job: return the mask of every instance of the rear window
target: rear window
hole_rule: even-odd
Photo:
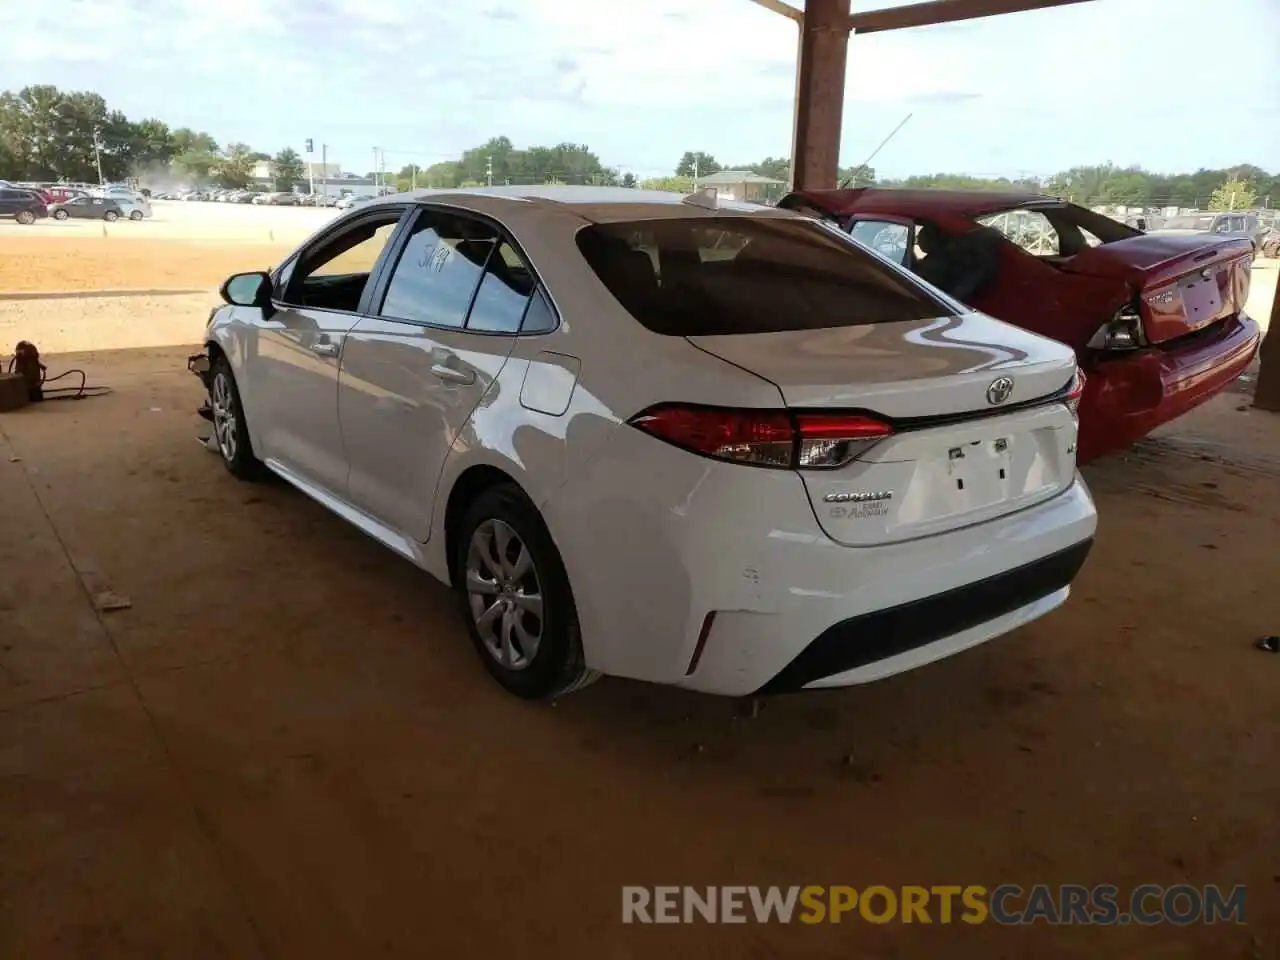
[[[641,325],[662,335],[683,336],[766,333],[926,319],[955,314],[953,309],[837,231],[809,219],[728,217],[639,221],[595,225],[579,231],[577,241],[584,258],[615,297]]]

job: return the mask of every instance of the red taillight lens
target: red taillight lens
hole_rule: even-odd
[[[1078,417],[1078,412],[1086,381],[1086,377],[1083,371],[1077,368],[1076,372],[1064,401],[1073,415]]]
[[[634,426],[681,448],[726,461],[786,469],[829,469],[849,462],[892,433],[889,425],[870,417],[844,414],[791,414],[779,411],[759,411],[672,405],[661,405],[647,410],[628,421]]]

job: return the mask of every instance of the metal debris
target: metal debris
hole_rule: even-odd
[[[1280,653],[1280,635],[1269,635],[1260,638],[1254,645],[1259,649],[1267,652],[1276,653]]]

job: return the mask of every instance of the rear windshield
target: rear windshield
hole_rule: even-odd
[[[650,330],[664,335],[681,336],[765,333],[926,319],[954,315],[954,310],[835,230],[808,219],[714,217],[613,223],[586,227],[577,234],[578,246],[595,273],[633,317]]]

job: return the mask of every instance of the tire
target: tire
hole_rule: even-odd
[[[224,465],[231,474],[241,480],[252,481],[264,476],[264,467],[254,454],[237,386],[229,362],[220,355],[213,364],[210,377],[209,398],[218,449]]]
[[[472,641],[487,670],[508,692],[525,699],[547,699],[568,693],[594,682],[599,673],[586,669],[572,590],[559,553],[537,509],[515,484],[500,484],[483,491],[467,509],[459,524],[452,576]],[[537,642],[531,657],[527,654],[528,640],[536,634]],[[506,556],[499,559],[501,545],[507,548]]]
[[[135,210],[129,213],[129,219],[132,221],[139,221],[143,219],[143,215],[141,211]]]
[[[116,222],[119,218],[119,214],[113,210],[109,210],[104,215],[104,220],[108,222]]]
[[[65,210],[59,210],[55,211],[53,215],[55,219],[60,221],[64,221],[69,218],[69,213]]]
[[[15,217],[17,223],[26,226],[34,224],[36,218],[33,212],[29,210],[19,210]]]

